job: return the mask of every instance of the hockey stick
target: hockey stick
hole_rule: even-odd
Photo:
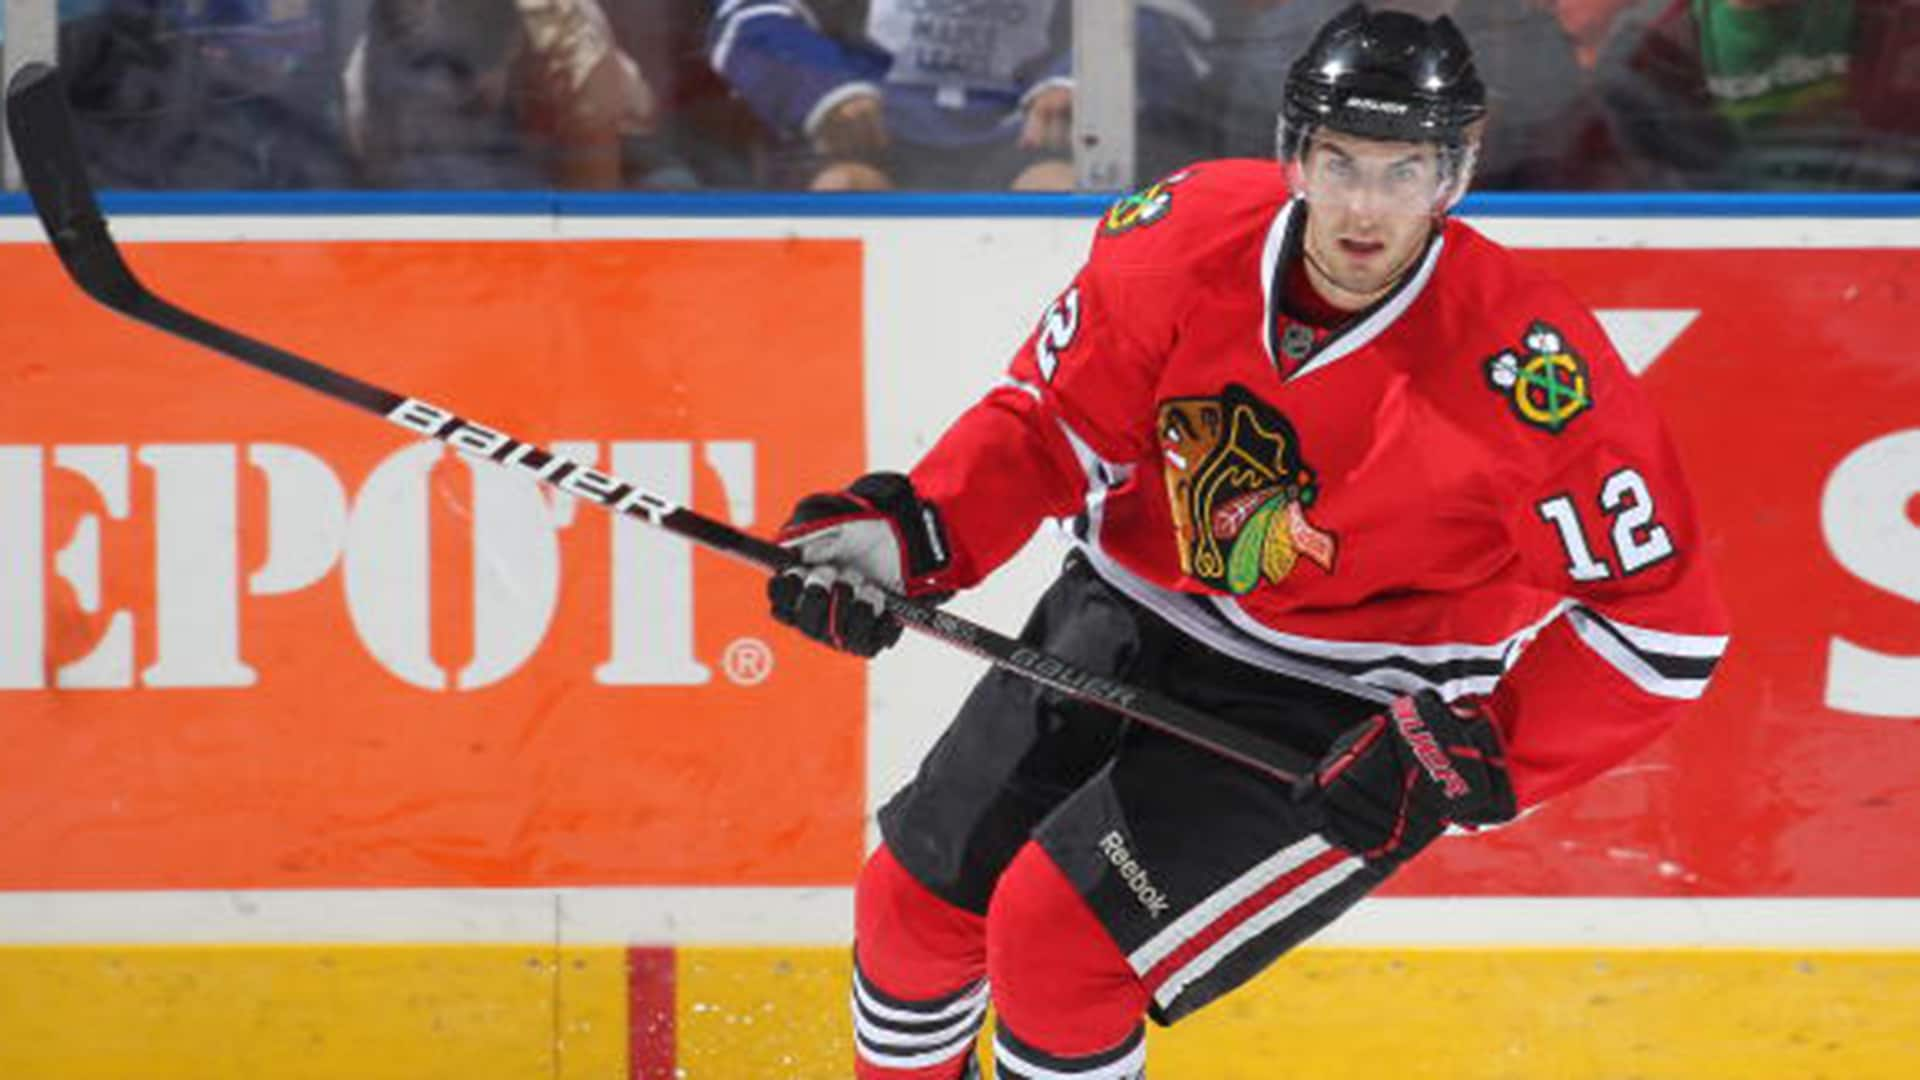
[[[415,434],[428,436],[471,456],[517,468],[536,480],[771,572],[793,565],[797,557],[787,549],[681,507],[634,484],[583,465],[419,399],[394,393],[206,320],[153,294],[133,275],[112,238],[86,176],[58,71],[38,62],[21,68],[6,91],[7,121],[29,195],[61,263],[82,291],[120,314],[380,416]],[[1310,771],[1313,763],[1294,749],[1145,689],[1102,676],[951,614],[901,596],[887,594],[887,612],[904,624],[1050,689],[1101,706],[1291,784]]]

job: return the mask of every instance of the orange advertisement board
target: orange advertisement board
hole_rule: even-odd
[[[0,279],[7,281],[0,434],[0,889],[260,888],[848,883],[861,857],[865,691],[862,665],[804,644],[766,619],[762,574],[424,442],[357,410],[113,316],[82,298],[40,246],[0,245]],[[857,240],[134,244],[134,267],[176,302],[327,365],[573,455],[708,515],[764,534],[809,487],[862,466],[861,250]]]
[[[849,884],[858,867],[868,801],[865,669],[770,624],[760,574],[419,442],[373,417],[112,316],[80,297],[38,245],[6,245],[0,451],[0,889]],[[1693,484],[1735,628],[1717,683],[1671,735],[1628,763],[1511,827],[1440,845],[1388,884],[1397,895],[1904,897],[1920,896],[1920,866],[1905,851],[1920,822],[1911,764],[1920,758],[1920,376],[1907,345],[1920,272],[1905,249],[1525,249],[1604,315],[1641,313],[1676,329],[1641,377],[1668,419]],[[968,303],[958,277],[863,316],[863,258],[888,273],[926,272],[922,249],[847,239],[137,244],[133,259],[163,295],[331,366],[563,451],[764,536],[800,493],[861,470],[867,416],[910,427],[954,407],[941,393],[863,373],[863,327],[942,326],[928,306]],[[959,702],[918,686],[885,706],[932,735]],[[966,350],[989,386],[1009,315],[983,312]],[[876,754],[888,785],[909,766]]]

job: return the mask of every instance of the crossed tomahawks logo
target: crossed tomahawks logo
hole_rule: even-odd
[[[1182,171],[1154,183],[1145,188],[1122,197],[1111,206],[1103,221],[1102,230],[1106,235],[1116,235],[1151,225],[1161,220],[1171,212],[1173,204],[1173,186],[1186,179],[1189,173]]]
[[[1524,338],[1525,356],[1504,350],[1486,361],[1485,372],[1489,385],[1504,394],[1517,417],[1525,423],[1558,435],[1573,419],[1593,406],[1590,372],[1586,360],[1573,351],[1559,331],[1543,321],[1534,320]]]

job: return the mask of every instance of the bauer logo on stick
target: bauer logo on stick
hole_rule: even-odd
[[[470,456],[524,469],[541,480],[619,512],[637,514],[657,525],[679,508],[675,504],[627,482],[473,422],[416,398],[405,398],[387,413],[388,418],[398,425],[441,441]]]

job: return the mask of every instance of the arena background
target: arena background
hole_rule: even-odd
[[[769,623],[755,572],[420,444],[359,413],[97,310],[65,281],[17,196],[0,226],[0,1061],[4,1077],[828,1078],[846,1075],[849,890],[877,803],[905,777],[981,667],[944,646],[912,639],[870,666],[830,655]],[[1154,1077],[1906,1077],[1920,1072],[1920,782],[1920,371],[1909,343],[1920,275],[1920,221],[1909,206],[1839,199],[1599,202],[1475,199],[1469,218],[1575,285],[1664,409],[1692,477],[1736,625],[1732,651],[1703,705],[1653,750],[1509,829],[1448,841],[1380,897],[1218,1008],[1154,1037]],[[299,202],[183,196],[109,203],[136,267],[163,296],[324,363],[560,447],[741,527],[768,531],[798,495],[870,467],[905,466],[990,382],[1084,254],[1098,199],[632,200],[545,196]],[[1047,533],[957,610],[1011,632],[1062,550]]]

